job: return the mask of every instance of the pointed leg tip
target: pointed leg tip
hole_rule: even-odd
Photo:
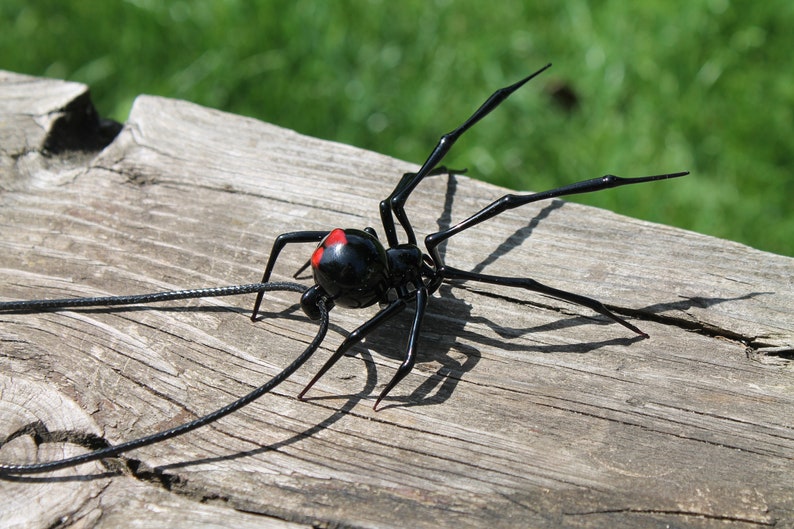
[[[649,339],[650,337],[651,336],[637,327],[623,320],[620,322],[627,328],[632,331],[636,334],[643,339]]]
[[[304,402],[306,401],[305,396],[308,391],[311,388],[307,387],[306,387],[296,396],[297,400]]]
[[[630,329],[633,330],[640,338],[645,339],[649,339],[650,335],[636,327],[632,326],[634,328]]]
[[[380,411],[379,407],[382,401],[388,392],[389,391],[385,391],[380,394],[376,400],[374,405],[373,406],[373,411],[377,412]]]

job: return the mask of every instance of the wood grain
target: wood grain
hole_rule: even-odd
[[[794,525],[794,331],[794,259],[560,200],[518,208],[451,240],[444,253],[455,267],[501,275],[524,276],[605,301],[652,336],[643,341],[586,309],[533,294],[479,284],[447,285],[430,302],[417,366],[375,413],[371,403],[399,364],[411,314],[403,314],[339,362],[300,403],[294,397],[348,333],[377,310],[333,310],[331,332],[314,360],[273,393],[208,428],[128,454],[119,461],[0,481],[0,525],[25,527],[212,526],[267,527],[754,527]],[[141,95],[119,135],[112,140],[113,125],[96,118],[85,86],[0,72],[0,296],[3,300],[125,294],[258,281],[275,236],[289,230],[379,226],[378,203],[413,164],[179,101]],[[36,314],[0,314],[0,456],[2,462],[44,461],[76,453],[101,440],[117,443],[181,423],[237,398],[276,373],[304,348],[316,329],[296,311],[297,294],[268,295],[265,320],[253,324],[247,317],[253,299],[217,299],[108,310],[78,310]],[[421,236],[467,216],[508,191],[459,175],[428,178],[408,200],[408,213]],[[288,279],[312,249],[298,245],[285,250],[274,279]]]

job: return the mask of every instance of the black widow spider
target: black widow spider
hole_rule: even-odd
[[[336,351],[299,395],[299,399],[353,346],[412,302],[416,307],[402,364],[375,401],[375,410],[386,395],[410,372],[415,362],[421,324],[429,298],[445,280],[475,281],[525,289],[591,308],[645,338],[647,334],[612,312],[597,300],[547,286],[529,278],[504,277],[464,271],[445,264],[438,249],[440,244],[451,237],[506,211],[536,201],[625,185],[684,176],[689,172],[683,172],[635,178],[625,178],[609,175],[576,183],[545,192],[522,195],[508,194],[490,204],[470,217],[447,229],[429,235],[425,238],[426,254],[418,247],[415,234],[404,209],[408,197],[425,177],[450,172],[439,164],[460,136],[499,105],[516,90],[552,65],[548,64],[536,72],[509,86],[496,91],[459,127],[443,136],[417,173],[405,173],[390,195],[380,203],[380,214],[388,245],[385,249],[371,227],[363,229],[335,229],[331,231],[301,231],[282,234],[275,240],[261,283],[269,281],[277,258],[285,245],[293,243],[320,243],[309,261],[295,275],[311,265],[315,283],[301,298],[302,309],[310,318],[317,319],[316,303],[321,298],[329,309],[336,305],[352,308],[367,307],[377,302],[383,307],[374,317],[349,334]],[[406,243],[399,243],[394,217],[399,221],[408,239]],[[256,319],[263,293],[259,292],[254,306],[252,320]]]
[[[439,165],[458,138],[523,85],[551,66],[551,63],[514,84],[496,91],[459,127],[443,136],[417,173],[405,173],[392,193],[380,203],[380,214],[388,245],[384,248],[373,228],[291,232],[276,237],[260,284],[166,292],[129,296],[0,302],[0,311],[31,312],[72,307],[123,305],[202,297],[237,295],[258,292],[251,318],[256,321],[265,291],[282,290],[302,292],[301,307],[308,317],[321,323],[313,340],[291,364],[270,380],[239,399],[206,415],[164,431],[62,460],[26,465],[0,464],[0,475],[39,473],[115,456],[127,451],[169,439],[215,421],[237,410],[270,391],[296,371],[320,347],[327,330],[330,310],[336,305],[360,309],[380,302],[381,311],[349,334],[335,352],[297,397],[301,398],[351,347],[413,302],[416,307],[402,364],[373,404],[375,411],[383,399],[411,370],[415,362],[421,325],[429,297],[446,281],[473,281],[526,289],[590,308],[646,338],[647,334],[612,312],[597,300],[547,286],[529,278],[504,277],[470,272],[447,266],[440,255],[439,245],[449,238],[508,210],[536,201],[632,184],[685,176],[689,172],[682,172],[635,178],[625,178],[609,175],[568,185],[549,191],[522,195],[508,194],[452,227],[428,235],[425,239],[426,254],[420,249],[404,208],[409,195],[426,176],[456,172]],[[293,283],[268,282],[278,257],[288,243],[319,243],[308,262],[295,273],[296,277],[311,265],[315,284],[309,288]],[[398,241],[395,217],[405,233],[408,242]]]

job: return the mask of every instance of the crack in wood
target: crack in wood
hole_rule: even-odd
[[[738,522],[762,526],[772,527],[777,525],[777,521],[773,519],[761,520],[763,519],[726,515],[722,515],[699,511],[664,509],[660,509],[627,507],[625,508],[604,509],[596,510],[575,512],[571,511],[563,512],[562,514],[569,517],[580,516],[584,517],[597,515],[626,514],[656,515],[682,517],[691,517],[728,522]]]

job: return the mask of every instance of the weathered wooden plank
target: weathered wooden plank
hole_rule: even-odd
[[[269,396],[208,428],[129,454],[118,475],[96,463],[30,480],[0,482],[2,512],[28,516],[34,528],[66,517],[65,526],[113,526],[123,517],[165,525],[177,518],[194,527],[276,520],[310,525],[447,527],[516,527],[756,526],[794,524],[794,426],[790,418],[794,395],[791,363],[794,260],[732,243],[556,200],[511,211],[451,241],[445,253],[451,265],[496,274],[529,276],[554,286],[595,297],[631,316],[653,338],[642,341],[585,309],[539,296],[483,285],[444,287],[429,306],[419,364],[376,414],[372,400],[397,367],[410,318],[408,313],[355,349],[356,357],[343,359],[300,403],[293,398],[348,332],[374,314],[374,310],[332,312],[333,328],[317,358]],[[138,99],[121,134],[100,153],[42,156],[47,138],[25,133],[21,146],[2,150],[0,269],[3,299],[121,294],[257,281],[276,234],[297,229],[378,226],[377,204],[412,165],[359,149],[306,137],[277,127],[183,102],[145,96]],[[71,439],[96,435],[115,443],[180,423],[236,398],[273,375],[306,345],[315,329],[294,311],[295,294],[268,296],[268,318],[255,324],[246,317],[252,299],[172,303],[162,310],[67,311],[37,315],[0,315],[3,385],[0,401],[0,437],[16,436],[0,449],[3,462],[46,460],[84,449],[77,443],[37,443],[19,430],[38,421]],[[506,191],[462,176],[440,176],[425,181],[409,200],[408,212],[421,236],[475,211]],[[310,247],[285,250],[275,275],[284,280],[305,261]],[[19,105],[3,108],[1,138],[16,137],[17,114],[33,113]],[[49,106],[74,109],[66,96]]]

